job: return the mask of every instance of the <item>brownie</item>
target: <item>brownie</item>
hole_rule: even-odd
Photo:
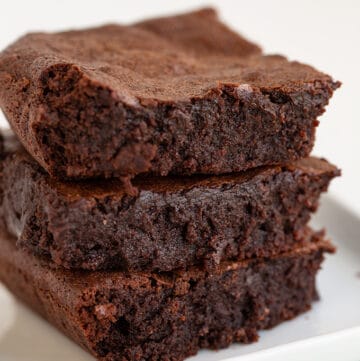
[[[108,361],[129,360],[182,360],[186,357],[194,354],[201,348],[220,349],[234,342],[250,343],[258,339],[258,330],[272,327],[309,309],[312,301],[316,299],[315,278],[325,251],[332,251],[331,245],[309,231],[302,247],[294,248],[291,252],[268,259],[256,259],[234,263],[225,263],[216,271],[210,273],[194,268],[182,272],[166,273],[149,273],[109,271],[85,272],[51,268],[47,263],[16,248],[12,239],[2,233],[0,240],[0,279],[14,294],[100,360]]]
[[[38,255],[45,257],[66,268],[79,269],[128,269],[168,271],[197,264],[208,269],[215,267],[222,261],[267,256],[291,249],[301,236],[302,230],[317,207],[320,194],[326,190],[331,179],[339,174],[339,170],[324,160],[313,158],[304,159],[285,166],[268,166],[240,173],[219,176],[165,177],[136,177],[132,183],[140,190],[137,196],[126,195],[122,182],[117,179],[62,182],[49,176],[12,136],[6,136],[7,153],[3,162],[3,176],[0,182],[4,195],[2,207],[9,231],[18,237],[18,244]]]
[[[180,175],[229,173],[270,164],[280,164],[308,156],[313,146],[317,117],[324,112],[324,108],[333,92],[341,84],[309,66],[296,62],[291,62],[279,55],[264,55],[259,47],[235,33],[219,21],[214,10],[205,9],[188,14],[151,20],[126,26],[108,25],[96,28],[56,33],[37,33],[25,35],[0,54],[0,105],[11,125],[28,151],[50,174],[59,178],[77,178],[132,176],[146,172],[158,175],[176,174]]]

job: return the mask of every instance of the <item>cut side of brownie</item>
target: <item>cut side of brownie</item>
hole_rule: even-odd
[[[99,181],[63,182],[51,178],[14,139],[8,136],[6,140],[6,154],[2,163],[3,169],[0,187],[4,193],[2,207],[9,232],[18,237],[18,245],[38,255],[43,256],[66,268],[79,269],[128,269],[168,271],[197,264],[208,269],[215,267],[222,261],[268,256],[292,249],[294,244],[300,241],[304,227],[309,220],[311,212],[316,210],[320,194],[326,190],[331,179],[339,174],[339,170],[324,160],[309,158],[284,166],[264,167],[242,173],[219,176],[167,177],[140,177],[132,181],[139,191],[137,196],[127,195],[121,180],[112,179]]]
[[[127,360],[181,360],[196,353],[201,348],[223,348],[234,342],[250,343],[258,339],[258,330],[272,327],[309,309],[313,300],[317,298],[315,277],[322,261],[324,252],[333,250],[331,245],[309,230],[301,247],[295,247],[291,252],[268,259],[256,259],[235,263],[224,263],[218,270],[209,273],[196,268],[183,272],[167,273],[81,272],[75,272],[51,268],[48,264],[29,254],[16,248],[14,240],[2,232],[0,236],[0,280],[19,298],[100,360],[108,361]]]
[[[151,20],[127,26],[111,25],[91,29],[50,34],[40,33],[26,35],[3,51],[0,56],[0,105],[11,125],[28,151],[52,175],[64,178],[83,178],[133,175],[148,172],[159,175],[178,174],[215,174],[235,172],[259,166],[284,163],[308,156],[313,146],[317,117],[324,112],[324,108],[333,92],[341,84],[309,66],[288,60],[279,55],[264,55],[257,45],[249,42],[222,24],[213,9],[204,9],[183,15]]]

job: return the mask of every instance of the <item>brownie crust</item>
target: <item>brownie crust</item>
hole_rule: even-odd
[[[156,274],[151,273],[95,272],[73,272],[52,268],[44,262],[16,248],[12,239],[2,233],[0,241],[0,280],[19,298],[100,360],[108,361],[129,360],[167,360],[178,361],[195,354],[201,348],[220,349],[234,342],[250,343],[258,339],[258,330],[272,327],[309,309],[313,300],[317,297],[315,286],[315,276],[323,259],[323,253],[333,248],[318,236],[309,234],[309,240],[300,248],[294,248],[292,252],[269,259],[256,259],[244,262],[223,264],[216,272],[209,273],[195,268],[184,272]]]
[[[50,34],[40,33],[26,35],[3,51],[0,57],[0,105],[14,130],[26,148],[51,175],[63,178],[78,178],[130,176],[146,172],[164,176],[169,174],[190,175],[195,173],[212,174],[236,172],[263,165],[278,164],[306,157],[312,149],[317,120],[335,89],[341,84],[310,67],[277,55],[264,55],[259,47],[235,33],[219,21],[214,10],[204,9],[199,11],[172,17],[151,20],[127,26],[111,25],[91,29]]]
[[[63,182],[50,178],[19,144],[7,137],[6,147],[7,151],[3,165],[3,174],[0,184],[4,196],[2,206],[8,230],[18,238],[18,245],[69,269],[111,269],[167,271],[196,264],[209,270],[217,266],[222,261],[268,256],[292,249],[294,242],[299,242],[304,228],[312,212],[316,210],[320,194],[326,190],[332,178],[339,175],[339,170],[324,160],[309,158],[284,166],[264,167],[242,173],[220,176],[166,177],[137,177],[133,182],[140,192],[136,197],[126,194],[121,181],[115,179],[99,181]]]

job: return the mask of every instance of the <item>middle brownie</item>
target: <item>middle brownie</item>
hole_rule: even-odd
[[[136,178],[133,183],[140,190],[137,196],[128,195],[120,180],[89,181],[64,183],[50,178],[24,150],[18,143],[12,143],[11,147],[7,149],[2,161],[1,192],[3,196],[1,208],[8,230],[17,236],[19,245],[66,268],[95,270],[100,269],[123,269],[165,271],[197,265],[210,269],[225,260],[237,260],[254,257],[267,257],[293,248],[295,242],[300,242],[302,230],[317,206],[320,193],[326,190],[331,179],[340,172],[323,159],[308,158],[286,166],[263,167],[243,173],[209,177],[158,178],[154,177]]]

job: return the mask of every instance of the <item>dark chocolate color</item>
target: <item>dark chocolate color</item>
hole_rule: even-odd
[[[201,348],[223,348],[234,342],[250,343],[257,340],[259,329],[272,327],[309,309],[313,300],[317,297],[315,286],[315,276],[323,258],[324,251],[332,250],[331,246],[315,235],[312,242],[308,241],[302,248],[294,248],[291,252],[267,260],[257,259],[244,262],[223,264],[216,272],[210,273],[195,269],[182,272],[165,274],[109,272],[73,272],[51,268],[36,258],[15,248],[14,241],[1,233],[0,240],[0,280],[18,297],[99,359],[103,361],[138,360],[179,361],[197,352]]]
[[[213,9],[203,10],[173,17],[151,20],[129,26],[109,25],[98,28],[52,34],[40,33],[26,35],[10,46],[0,56],[0,104],[11,125],[26,148],[50,174],[65,178],[80,178],[122,176],[150,172],[158,175],[203,173],[214,174],[235,172],[263,165],[284,163],[307,156],[312,149],[317,118],[323,111],[334,90],[340,85],[328,76],[310,67],[277,55],[263,55],[260,49],[232,31],[219,21]]]
[[[19,145],[13,142],[4,162],[1,184],[4,194],[3,208],[8,230],[18,237],[18,244],[36,254],[48,257],[57,264],[67,268],[100,269],[139,269],[168,271],[197,264],[209,269],[215,267],[222,261],[267,256],[291,249],[301,236],[302,229],[309,219],[311,212],[316,210],[320,193],[326,190],[330,180],[340,172],[324,160],[308,158],[286,166],[265,167],[241,173],[221,176],[165,177],[136,177],[133,183],[139,190],[138,196],[127,195],[120,180],[112,179],[100,181],[62,182],[51,178],[42,169]]]

